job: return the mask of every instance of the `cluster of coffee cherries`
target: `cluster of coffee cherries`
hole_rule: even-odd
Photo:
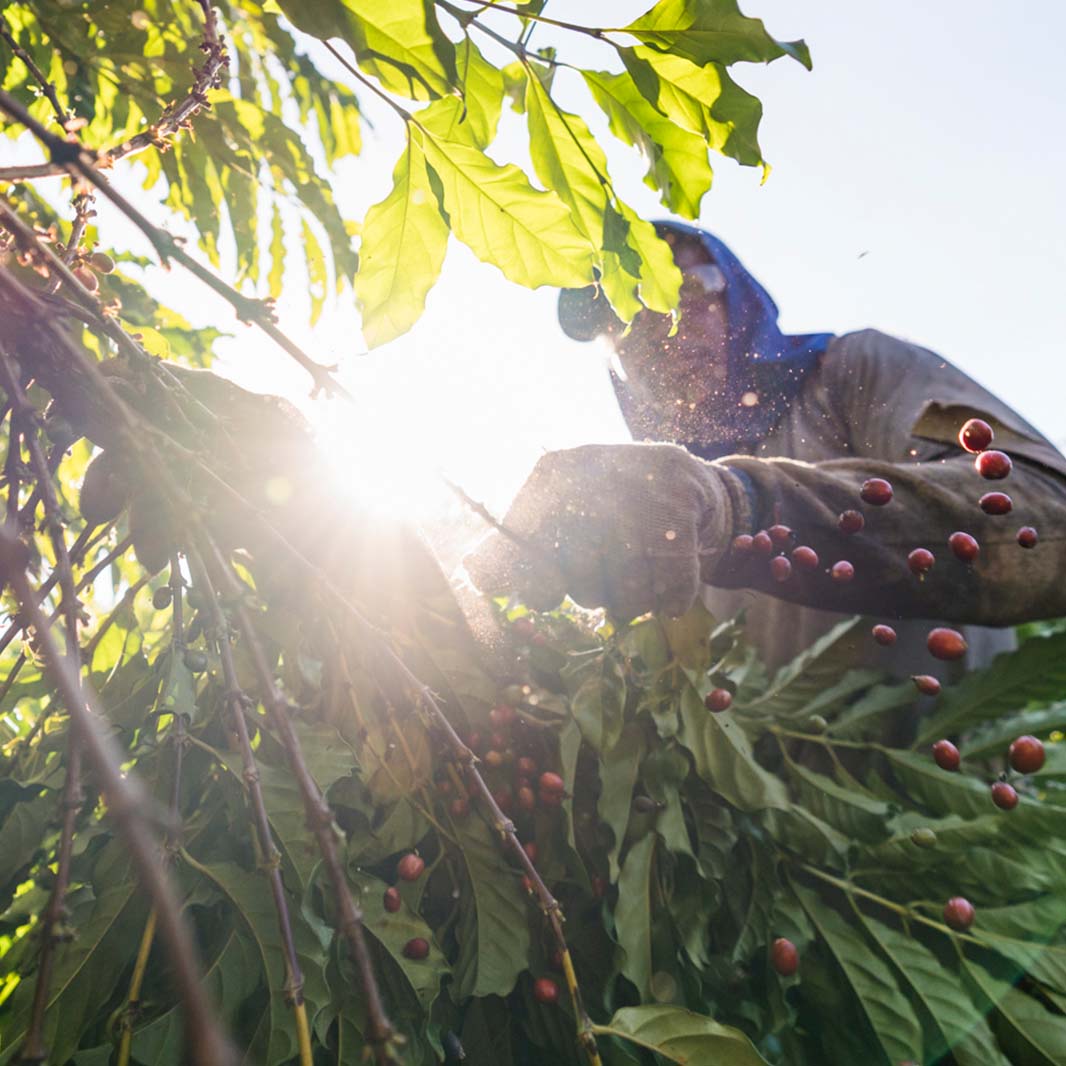
[[[426,865],[424,859],[416,852],[412,851],[403,855],[398,862],[396,868],[396,880],[413,884],[423,876]],[[426,960],[430,952],[430,943],[424,937],[415,937],[408,940],[402,948],[402,954],[407,958],[414,961]],[[386,889],[383,900],[384,909],[389,913],[397,913],[401,908],[403,903],[400,891],[395,884]]]

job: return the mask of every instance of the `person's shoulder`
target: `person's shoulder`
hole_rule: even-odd
[[[938,359],[943,362],[943,358],[935,353],[911,341],[885,333],[872,327],[836,336],[830,343],[826,352],[827,358],[843,359],[865,357]]]

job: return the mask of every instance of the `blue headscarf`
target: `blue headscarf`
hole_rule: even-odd
[[[654,222],[660,237],[672,232],[681,237],[698,240],[724,276],[728,327],[727,348],[727,386],[707,404],[701,441],[677,441],[702,458],[714,458],[765,438],[777,423],[792,398],[833,337],[830,333],[786,335],[777,327],[778,308],[770,296],[722,241],[697,227],[672,221]],[[635,437],[648,436],[642,430],[643,414],[652,414],[621,379],[614,375],[614,385],[622,412]]]

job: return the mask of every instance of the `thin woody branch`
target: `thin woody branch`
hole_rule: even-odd
[[[28,52],[19,45],[12,32],[5,16],[0,13],[0,35],[14,53],[24,64],[52,106],[61,125],[65,124],[70,116],[70,112],[61,104],[54,86],[39,67]]]

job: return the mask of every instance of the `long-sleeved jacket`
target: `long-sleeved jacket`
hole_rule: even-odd
[[[822,570],[808,573],[795,568],[788,583],[774,582],[767,567],[742,563],[732,555],[717,571],[704,601],[721,618],[747,607],[748,632],[771,664],[780,665],[841,619],[838,612],[861,613],[883,619],[940,620],[964,626],[970,649],[965,665],[978,665],[1013,643],[1010,629],[987,629],[1066,613],[1066,458],[1020,416],[940,356],[872,329],[835,338],[774,429],[748,456],[730,456],[718,461],[746,476],[754,502],[753,532],[780,520],[820,554]],[[937,673],[924,645],[929,621],[898,625],[899,642],[890,652],[869,643],[858,656],[901,673]],[[957,432],[974,415],[988,421],[996,431],[993,446],[1011,455],[1014,466],[1008,479],[989,482],[976,473],[973,457],[958,445]],[[886,478],[894,488],[893,500],[883,508],[866,505],[859,498],[860,484],[869,477]],[[980,543],[980,555],[971,566],[954,557],[946,541],[954,531],[970,532]],[[1009,493],[1014,509],[1006,516],[987,516],[977,504],[982,494],[995,489]],[[906,557],[914,547],[926,547],[937,556],[933,570],[922,580],[910,572]],[[867,522],[861,534],[847,536],[838,529],[838,515],[849,508],[862,511]],[[824,568],[843,558],[854,564],[854,580],[842,585],[829,580]],[[1023,550],[1014,538],[1022,525],[1036,526],[1041,540],[1035,549]]]

